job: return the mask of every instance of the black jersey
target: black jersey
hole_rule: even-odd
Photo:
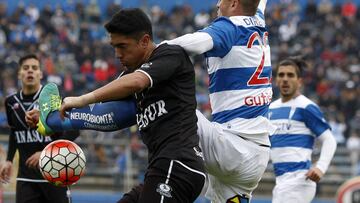
[[[151,83],[150,87],[139,93],[135,94],[137,102],[137,122],[143,141],[148,148],[149,154],[149,163],[158,158],[167,158],[179,160],[187,159],[192,160],[201,154],[198,150],[199,138],[197,134],[197,118],[195,112],[196,108],[195,87],[195,74],[193,65],[185,51],[181,47],[173,45],[163,44],[155,49],[147,62],[142,65],[137,71],[145,73],[150,79]]]
[[[30,168],[25,165],[26,160],[32,155],[36,152],[40,151],[49,143],[56,138],[69,139],[73,140],[78,136],[73,133],[70,133],[66,136],[60,136],[57,134],[53,136],[43,136],[38,133],[35,128],[31,128],[26,124],[25,117],[25,112],[34,109],[38,109],[38,103],[37,101],[39,96],[40,90],[34,94],[30,95],[24,95],[21,91],[7,97],[5,101],[5,104],[8,122],[10,129],[9,146],[7,158],[8,161],[12,161],[17,148],[19,152],[19,162],[18,177],[25,181],[28,180],[43,180],[42,176],[40,173],[39,169]]]

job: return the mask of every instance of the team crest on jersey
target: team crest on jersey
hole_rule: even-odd
[[[173,197],[172,196],[171,194],[172,188],[168,185],[164,183],[160,183],[158,186],[158,188],[156,190],[160,195],[165,196],[169,198]]]
[[[148,62],[150,63],[145,63],[140,67],[143,68],[150,68],[152,64],[152,62]]]
[[[20,103],[15,103],[13,107],[14,109],[18,109],[20,105],[18,104]]]

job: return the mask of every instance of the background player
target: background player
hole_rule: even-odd
[[[19,164],[16,189],[16,203],[33,203],[54,202],[63,203],[68,202],[66,194],[66,188],[62,188],[51,185],[47,181],[43,179],[38,167],[39,158],[42,150],[45,146],[53,140],[53,137],[44,137],[38,134],[35,128],[30,128],[25,121],[25,112],[38,107],[37,102],[41,88],[40,80],[43,78],[39,60],[36,55],[30,54],[19,59],[18,79],[21,81],[22,89],[18,92],[5,98],[5,104],[8,122],[11,129],[9,137],[9,145],[6,162],[1,165],[0,170],[0,181],[4,183],[8,183],[10,179],[12,167],[12,160],[17,149],[19,152]],[[62,139],[69,139],[74,140],[76,135],[69,134],[69,136],[63,136]]]
[[[273,163],[276,180],[276,185],[273,191],[272,203],[285,203],[289,202],[296,203],[302,203],[311,202],[315,195],[316,189],[316,183],[319,182],[326,171],[336,150],[336,141],[321,111],[317,105],[299,92],[302,84],[302,77],[306,64],[304,60],[295,57],[286,59],[280,62],[276,69],[276,84],[279,88],[280,92],[280,98],[273,102],[270,106],[269,116],[273,124],[277,126],[277,130],[271,137],[271,159]],[[315,139],[319,139],[322,143],[320,158],[314,166],[312,166],[311,157]]]

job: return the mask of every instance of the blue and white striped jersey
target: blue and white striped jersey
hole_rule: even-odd
[[[268,33],[265,24],[264,15],[259,8],[256,16],[243,16],[221,17],[217,18],[211,25],[200,31],[207,33],[211,36],[213,43],[213,48],[205,53],[210,81],[209,90],[213,121],[219,123],[228,129],[247,134],[269,133],[273,129],[267,117],[268,108],[272,98],[272,88],[271,81],[272,71],[270,55],[270,49],[268,41]],[[267,142],[264,139],[262,143]]]
[[[315,139],[321,135],[324,132],[330,128],[318,106],[304,95],[301,95],[289,101],[284,103],[279,99],[273,102],[270,106],[269,113],[269,117],[271,121],[277,128],[276,132],[270,137],[271,143],[271,159],[273,163],[275,175],[278,177],[283,175],[302,170],[307,170],[311,168],[311,156]]]

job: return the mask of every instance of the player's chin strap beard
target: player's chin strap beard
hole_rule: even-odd
[[[139,69],[144,63],[147,63],[152,55],[153,51],[157,48],[156,44],[152,42],[151,46],[146,49],[148,49],[145,54],[143,58],[144,60],[139,63],[136,67],[137,68],[127,68],[131,70],[131,72],[135,72],[134,71]]]
[[[144,63],[148,62],[154,51],[157,47],[155,43],[153,42],[152,42],[150,51],[146,53]]]

